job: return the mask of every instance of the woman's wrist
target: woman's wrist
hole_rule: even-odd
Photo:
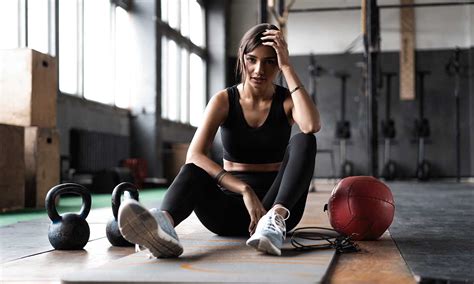
[[[288,88],[294,93],[296,91],[304,88],[303,84],[300,81],[296,73],[291,65],[286,65],[281,68],[281,71],[286,80]]]
[[[229,174],[228,173],[226,170],[222,169],[214,178],[217,184],[220,185],[221,185],[221,182],[225,175]]]
[[[291,95],[297,91],[304,88],[304,86],[302,85],[297,85],[296,87],[291,90],[290,91],[290,95]]]
[[[291,71],[292,67],[290,64],[288,64],[281,66],[281,68],[280,69],[283,74],[287,73],[285,72]]]
[[[252,188],[249,185],[245,184],[241,187],[240,192],[242,195],[247,194],[252,192]]]

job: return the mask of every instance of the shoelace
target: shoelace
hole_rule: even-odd
[[[278,215],[274,209],[271,216],[269,217],[270,221],[267,225],[267,229],[269,229],[275,231],[278,229],[282,234],[283,235],[283,239],[286,239],[286,226],[285,221],[289,218],[290,214],[289,210],[283,207],[280,207],[287,211],[287,217],[285,218],[279,214]]]

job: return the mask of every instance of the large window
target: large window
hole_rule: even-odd
[[[206,102],[206,60],[205,37],[205,16],[204,9],[200,1],[194,0],[161,0],[162,40],[162,90],[161,103],[162,117],[174,121],[190,124],[196,126],[200,123],[204,110]]]
[[[21,1],[17,0],[3,0],[1,4],[3,8],[0,8],[0,34],[1,38],[0,43],[0,48],[13,48],[17,47],[24,46],[22,39],[24,39],[21,35],[21,24],[25,22],[20,19],[21,11],[21,6],[20,8]]]
[[[51,20],[54,19],[54,2],[50,0],[31,0],[26,2],[27,4],[27,46],[37,50],[43,53],[49,53],[54,55],[54,41],[52,41],[54,34],[53,26],[54,22]]]
[[[120,1],[99,0],[1,0],[0,19],[0,48],[28,47],[57,57],[59,66],[59,88],[62,93],[81,97],[87,99],[124,108],[132,107],[133,80],[131,56],[131,23],[128,12],[112,3]],[[162,72],[161,109],[163,118],[196,126],[201,120],[206,102],[206,58],[205,10],[200,0],[161,0],[161,20],[158,27],[162,32]]]
[[[82,84],[78,83],[81,81],[82,70],[80,62],[81,49],[79,44],[82,40],[81,25],[79,20],[82,14],[82,11],[76,1],[63,1],[59,6],[59,21],[61,25],[59,29],[59,41],[60,51],[59,72],[60,88],[62,92],[77,95],[82,94]]]
[[[129,50],[130,36],[130,24],[128,12],[106,0],[1,0],[0,17],[0,48],[9,48],[28,47],[53,56],[58,55],[59,71],[59,87],[62,93],[83,97],[87,99],[124,108],[129,108],[131,103]],[[56,14],[58,30],[56,34]]]
[[[83,97],[87,99],[124,108],[129,108],[131,104],[131,84],[129,71],[130,65],[128,56],[130,39],[130,22],[128,13],[123,9],[112,4],[110,0],[67,0],[69,1],[59,1],[59,87],[62,92]]]
[[[54,35],[54,15],[55,13],[54,0],[2,0],[0,11],[0,48],[8,48],[29,47],[43,53],[48,53],[55,56]]]

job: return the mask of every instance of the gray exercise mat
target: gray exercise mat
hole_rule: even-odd
[[[185,249],[183,255],[174,259],[159,259],[147,257],[147,251],[142,251],[114,261],[99,267],[65,275],[62,278],[63,283],[97,283],[101,282],[114,283],[165,283],[188,282],[245,282],[270,283],[274,282],[295,283],[318,283],[322,281],[335,254],[334,250],[323,250],[307,252],[298,252],[284,249],[280,257],[267,255],[257,252],[253,249],[246,246],[244,238],[229,238],[219,237],[209,232],[199,232],[192,234],[186,234],[181,239]]]
[[[458,183],[413,183],[395,182],[389,184],[395,199],[396,209],[394,221],[389,230],[401,253],[414,275],[418,276],[421,281],[439,281],[463,282],[474,283],[474,185]]]

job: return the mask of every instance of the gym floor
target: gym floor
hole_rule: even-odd
[[[0,194],[0,283],[119,283],[241,282],[273,283],[474,283],[474,33],[474,0],[272,0],[68,0],[0,0]],[[300,227],[330,227],[328,215],[323,209],[340,177],[355,176],[378,176],[390,187],[395,203],[395,216],[390,226],[377,241],[356,241],[359,251],[338,253],[323,240],[305,240],[305,244],[320,245],[314,250],[295,250],[290,240],[293,234],[289,232],[280,258],[259,253],[245,245],[246,238],[218,237],[205,228],[194,213],[176,228],[185,251],[178,259],[151,259],[146,250],[112,246],[106,235],[106,227],[113,214],[109,190],[120,182],[133,180],[147,188],[140,191],[140,201],[149,208],[159,207],[166,189],[159,186],[173,181],[185,161],[189,144],[204,117],[206,105],[217,92],[240,82],[235,70],[242,37],[251,25],[266,22],[279,26],[287,44],[291,68],[297,75],[298,93],[305,89],[319,111],[321,129],[315,134],[318,148],[313,183]],[[92,196],[92,208],[87,218],[91,235],[81,250],[55,250],[48,239],[50,220],[44,208],[45,196],[50,188],[65,181],[88,186]],[[60,214],[81,211],[82,198],[64,194],[56,200]],[[222,143],[219,132],[208,155],[217,163],[222,163]],[[274,82],[290,88],[287,71]],[[307,115],[299,111],[306,108],[295,107],[298,118]],[[375,197],[360,207],[368,210],[367,203],[381,201]],[[295,124],[291,134],[301,131]],[[75,241],[83,231],[73,233]]]
[[[105,236],[105,226],[112,214],[107,202],[107,195],[93,195],[94,206],[87,219],[91,229],[91,239],[82,251],[54,251],[47,239],[49,220],[45,212],[38,212],[32,217],[25,217],[24,213],[0,215],[1,257],[1,273],[0,279],[2,283],[99,283],[154,282],[196,282],[244,282],[248,281],[269,282],[341,283],[474,283],[474,242],[470,235],[474,230],[472,221],[474,213],[472,209],[474,184],[445,182],[426,183],[410,182],[392,182],[388,184],[394,195],[396,210],[394,221],[388,231],[378,241],[358,241],[360,252],[336,254],[333,249],[323,249],[305,252],[295,252],[289,244],[285,244],[282,257],[271,257],[257,253],[245,246],[245,239],[217,237],[205,229],[193,215],[176,228],[186,249],[183,256],[174,260],[159,260],[147,258],[146,251],[137,252],[131,247],[112,247]],[[326,181],[315,181],[316,191],[309,194],[305,215],[299,227],[314,226],[329,227],[328,219],[323,208],[329,197],[334,184]],[[158,206],[164,189],[142,190],[141,200],[148,207]],[[62,197],[59,212],[77,210],[81,201],[71,197]]]

